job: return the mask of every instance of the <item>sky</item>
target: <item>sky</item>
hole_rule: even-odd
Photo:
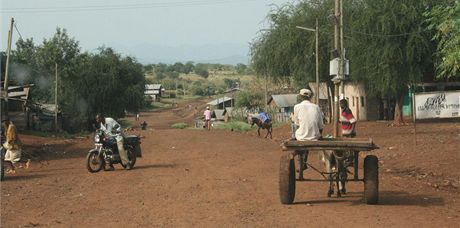
[[[268,23],[265,19],[271,9],[278,7],[293,0],[142,0],[0,0],[1,26],[1,50],[6,50],[7,36],[11,17],[15,18],[16,26],[13,32],[13,41],[18,40],[19,34],[24,38],[33,38],[36,43],[41,43],[43,39],[52,37],[57,27],[65,28],[70,36],[79,41],[83,51],[93,51],[103,45],[114,48],[123,54],[133,55],[142,62],[157,61],[213,60],[234,57],[247,57],[250,42],[258,35],[258,31],[268,27]]]

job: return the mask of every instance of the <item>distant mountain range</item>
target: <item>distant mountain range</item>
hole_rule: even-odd
[[[140,62],[144,64],[155,63],[164,63],[171,64],[176,62],[180,62],[184,63],[188,61],[192,61],[195,63],[216,63],[236,65],[238,63],[248,64],[249,60],[249,44],[220,44],[198,45],[166,46],[162,46],[150,44],[141,44],[130,47],[118,44],[107,45],[116,49],[115,51],[135,57]]]

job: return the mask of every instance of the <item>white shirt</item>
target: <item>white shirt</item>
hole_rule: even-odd
[[[300,103],[294,106],[294,123],[299,126],[295,133],[296,139],[300,141],[315,140],[319,139],[321,136],[320,130],[324,129],[323,115],[318,105],[314,104],[307,100],[305,100]]]
[[[112,136],[112,129],[114,129],[121,132],[121,125],[116,121],[112,118],[109,117],[105,118],[105,124],[103,123],[101,123],[101,125],[100,129],[102,130],[108,135]],[[118,125],[117,129],[116,126],[114,125]]]

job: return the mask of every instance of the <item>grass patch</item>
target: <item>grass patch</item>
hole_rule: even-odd
[[[170,127],[177,129],[184,129],[188,127],[189,126],[185,123],[176,123],[174,124]]]
[[[19,134],[20,133],[26,135],[36,136],[40,137],[51,138],[57,138],[74,139],[78,137],[85,137],[90,132],[85,131],[78,133],[73,134],[65,132],[65,131],[56,132],[52,131],[45,131],[25,130],[20,130]]]
[[[251,130],[251,126],[245,122],[239,121],[229,121],[231,122],[224,123],[220,123],[220,124],[215,127],[219,129],[231,130],[241,132],[246,132]]]

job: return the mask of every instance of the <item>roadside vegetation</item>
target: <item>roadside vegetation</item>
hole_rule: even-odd
[[[215,128],[220,129],[222,129],[232,131],[243,132],[247,132],[251,130],[251,125],[247,124],[246,122],[238,121],[229,121],[231,122],[226,122],[217,124]]]
[[[188,127],[188,124],[184,123],[180,122],[182,123],[176,123],[170,126],[173,128],[178,129],[184,129]]]

